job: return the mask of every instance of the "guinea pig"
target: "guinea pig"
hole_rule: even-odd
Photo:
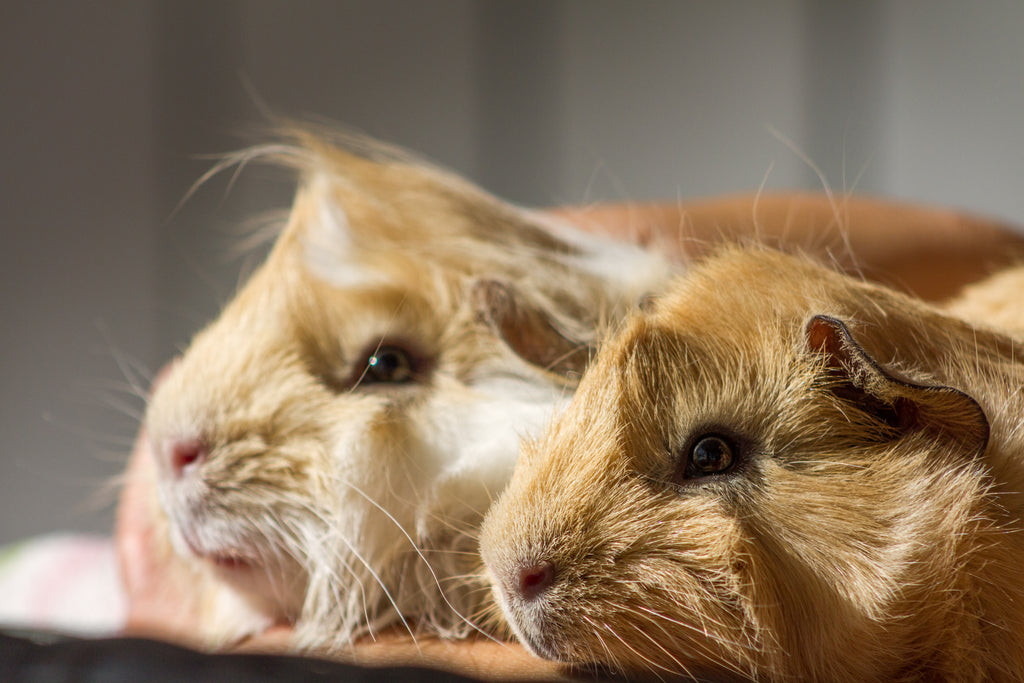
[[[1024,339],[822,267],[806,258],[757,249],[731,248],[691,269],[646,311],[633,315],[598,352],[569,406],[541,437],[527,441],[510,484],[486,516],[481,532],[481,552],[496,600],[515,635],[535,654],[569,665],[643,676],[780,681],[1020,681],[1024,663]],[[962,315],[967,301],[1009,301],[1024,324],[1022,270],[982,286],[955,305]]]
[[[340,647],[363,635],[391,626],[452,636],[468,633],[489,589],[473,582],[478,527],[483,513],[510,477],[522,437],[543,426],[573,391],[594,341],[607,321],[621,318],[651,289],[669,278],[669,262],[653,251],[602,238],[509,205],[448,173],[379,149],[353,152],[310,133],[296,132],[288,144],[270,146],[268,156],[298,169],[302,177],[289,219],[268,257],[213,323],[199,333],[149,401],[145,420],[156,465],[156,487],[169,545],[196,576],[205,631],[199,638],[215,646],[258,631],[275,622],[294,623],[299,647]]]
[[[995,326],[1020,336],[1024,333],[1024,307],[1020,298],[1024,292],[1024,265],[1004,269],[977,283],[964,287],[960,294],[945,304],[946,310],[967,320],[986,326]]]

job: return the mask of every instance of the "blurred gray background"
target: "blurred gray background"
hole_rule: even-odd
[[[229,191],[229,176],[212,180],[175,211],[191,184],[211,165],[208,156],[260,141],[249,133],[263,122],[261,100],[277,113],[330,119],[416,151],[515,201],[535,205],[630,199],[675,199],[767,188],[822,188],[801,153],[822,169],[831,187],[856,191],[958,207],[1024,224],[1024,3],[960,0],[693,2],[379,0],[324,2],[189,0],[7,0],[0,4],[0,320],[0,543],[57,528],[105,532],[110,527],[112,495],[103,487],[123,465],[143,403],[128,385],[142,383],[216,312],[260,254],[237,249],[256,215],[288,206],[292,187],[286,174],[246,169]]]

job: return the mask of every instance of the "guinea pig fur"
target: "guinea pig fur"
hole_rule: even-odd
[[[599,667],[638,676],[785,681],[1019,681],[1024,675],[1024,354],[1021,338],[827,269],[802,258],[763,250],[730,248],[678,279],[650,310],[635,315],[600,349],[570,405],[540,438],[527,443],[510,485],[488,513],[481,531],[481,550],[495,595],[512,629],[533,653],[577,667]],[[954,307],[963,316],[971,301],[1013,301],[1018,329],[1024,321],[1024,293],[1020,270],[967,293]],[[1008,307],[999,321],[1012,328]]]
[[[585,233],[499,201],[448,173],[376,149],[358,155],[311,134],[296,131],[287,145],[270,145],[267,156],[298,169],[302,177],[290,218],[269,256],[213,323],[199,333],[150,400],[145,420],[157,466],[158,515],[165,515],[168,542],[194,575],[204,612],[205,642],[220,644],[280,622],[295,623],[298,646],[331,648],[391,625],[454,636],[467,633],[489,591],[473,581],[479,521],[512,472],[522,436],[544,425],[572,392],[594,341],[607,320],[621,319],[654,284],[668,280],[668,262],[654,253]]]
[[[1024,333],[1024,305],[1021,300],[1024,289],[1024,265],[1000,271],[980,282],[965,287],[962,292],[945,306],[947,311],[983,326],[994,326],[1019,336]]]

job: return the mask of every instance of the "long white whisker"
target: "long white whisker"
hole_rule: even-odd
[[[603,630],[608,633],[617,640],[629,651],[633,653],[647,664],[653,674],[655,670],[659,670],[669,673],[679,673],[662,665],[645,655],[607,624],[603,624]],[[640,631],[642,635],[646,636],[653,641],[650,637]],[[680,664],[680,668],[686,669]]]
[[[354,547],[351,541],[342,535],[339,540],[349,549],[352,554],[370,574],[394,609],[397,616],[414,641],[418,645],[415,633],[404,617],[396,601],[379,575]],[[375,638],[373,631],[370,627],[374,620],[371,619],[368,610],[368,601],[362,581],[357,578],[360,587],[365,623],[369,630],[370,635]],[[353,576],[357,576],[350,564],[346,562],[345,567]],[[339,604],[344,601],[339,594],[338,598]],[[334,583],[331,588],[334,590]]]
[[[432,566],[414,540],[401,523],[387,510],[358,487],[351,484],[345,484],[385,515],[406,538],[417,555],[423,562],[438,588],[440,596],[447,607],[468,626],[487,638],[495,642],[501,642],[480,628],[465,616],[448,600],[443,587]]]

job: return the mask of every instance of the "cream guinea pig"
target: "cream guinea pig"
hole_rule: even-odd
[[[570,405],[543,436],[527,443],[510,484],[484,520],[480,546],[495,595],[513,631],[532,652],[570,665],[637,675],[752,679],[760,681],[1017,681],[1024,673],[1024,343],[1024,268],[1009,272],[966,292],[948,311],[840,274],[803,258],[760,249],[730,248],[693,269],[644,312],[633,316],[600,350]],[[1002,330],[978,321],[994,310]]]
[[[202,642],[221,645],[279,622],[293,623],[299,647],[342,647],[358,636],[391,626],[454,636],[470,632],[489,591],[473,579],[479,521],[510,475],[523,437],[547,423],[553,411],[571,395],[594,341],[607,321],[620,319],[672,271],[666,260],[653,251],[595,236],[496,200],[458,177],[372,146],[358,154],[306,132],[293,131],[287,144],[272,145],[261,155],[297,169],[302,176],[291,216],[268,258],[214,321],[196,337],[151,398],[145,420],[156,464],[153,516],[161,522],[170,557],[191,573],[203,616]]]

